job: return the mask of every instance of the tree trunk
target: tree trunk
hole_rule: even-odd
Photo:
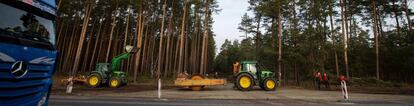
[[[336,41],[335,36],[333,30],[334,32],[333,19],[333,15],[332,17],[333,13],[333,5],[335,4],[333,4],[332,0],[330,0],[332,3],[329,4],[329,8],[330,14],[329,13],[330,20],[330,24],[331,34],[330,32],[331,36],[332,42],[335,58],[335,65],[336,75],[339,79],[339,71],[338,58],[336,49],[335,42]]]
[[[404,0],[404,4],[406,17],[407,19],[408,25],[409,35],[412,31],[412,23],[410,18],[409,7],[408,9],[408,4],[407,0]]]
[[[90,52],[89,54],[90,50],[90,45],[92,41],[94,33],[95,25],[96,20],[95,19],[92,23],[92,25],[91,30],[89,35],[89,39],[87,39],[87,42],[85,54],[83,58],[83,60],[82,69],[81,67],[82,71],[88,70],[91,68],[87,67],[87,65],[85,64],[87,64],[89,60],[88,58],[91,56],[89,56]]]
[[[148,46],[149,48],[149,38],[150,38],[149,36],[145,36],[144,43],[144,45],[142,49],[143,49],[142,52],[141,68],[141,74],[143,74],[145,69],[146,69],[147,65],[146,66],[147,62],[146,61],[148,57],[148,53],[149,49]],[[150,26],[146,26],[146,30],[145,35],[147,35],[149,27]]]
[[[90,59],[91,60],[89,64],[89,67],[92,68],[93,68],[93,66],[95,62],[94,60],[98,60],[97,59],[99,56],[95,58],[96,51],[97,49],[98,43],[100,40],[99,41],[102,31],[101,33],[102,24],[105,22],[101,22],[99,26],[98,31],[97,37],[94,43],[94,47],[92,53],[92,55]]]
[[[192,33],[193,37],[191,47],[190,62],[191,60],[190,64],[190,68],[192,71],[192,73],[196,73],[194,72],[200,68],[197,68],[198,64],[199,65],[197,61],[198,50],[199,46],[199,23],[200,25],[199,21],[200,21],[198,10],[199,12],[199,6],[195,6],[194,12],[195,18],[194,25],[195,23],[194,28],[195,26],[194,31],[193,35]]]
[[[109,62],[109,57],[111,56],[109,56],[111,51],[110,51],[111,49],[113,37],[114,30],[116,26],[117,22],[116,23],[116,18],[113,14],[112,16],[111,14],[112,20],[111,27],[112,25],[111,30],[109,35],[109,39],[108,42],[109,40],[108,46],[106,52],[106,57],[105,62]],[[115,10],[117,10],[118,4],[118,0],[114,1],[116,2],[116,6],[114,10],[114,12],[118,12]]]
[[[175,47],[176,45],[175,50],[176,50],[175,53],[176,51],[175,55],[174,60],[179,60],[180,56],[179,58],[180,54],[180,44],[181,40],[180,42],[180,37],[177,37],[176,43]],[[176,71],[174,71],[174,75],[178,73],[176,72],[179,72],[179,67],[180,63],[176,62],[175,61],[173,67],[175,68],[172,68]]]
[[[377,18],[376,7],[375,0],[373,0],[372,2],[372,6],[373,14],[372,12],[373,25],[374,23],[373,28],[375,42],[375,46],[376,60],[376,79],[378,80],[380,79],[379,72],[379,52],[378,48],[379,50],[378,34],[378,28],[377,30],[378,20],[375,18]]]
[[[160,74],[162,73],[160,73],[162,69],[160,68],[162,68],[161,65],[163,65],[163,61],[162,63],[163,59],[162,52],[163,44],[164,28],[164,23],[165,19],[164,18],[166,14],[166,1],[168,0],[164,0],[163,7],[162,5],[163,14],[161,18],[161,25],[160,40],[158,54],[158,63],[157,67],[158,65],[157,70],[157,79],[160,79]]]
[[[83,26],[80,37],[79,42],[79,44],[76,51],[75,59],[73,63],[74,63],[73,66],[71,76],[74,76],[76,73],[78,69],[79,65],[79,60],[81,56],[81,52],[82,50],[85,37],[88,24],[89,20],[89,19],[91,12],[93,6],[92,5],[93,1],[90,1],[90,3],[88,3],[85,9],[85,15],[84,19]]]
[[[278,35],[276,35],[275,28],[275,21],[276,17],[272,17],[271,20],[271,47],[274,48],[275,52],[278,48],[276,48],[276,44],[275,40],[277,36],[278,38]],[[278,67],[278,65],[276,65],[280,62],[276,62],[273,64],[271,65],[274,65],[274,69],[277,69]],[[275,56],[275,60],[278,60],[279,57]],[[247,32],[246,34],[246,39],[247,37]]]
[[[392,3],[394,11],[395,19],[396,23],[397,35],[400,36],[400,26],[398,16],[398,12],[397,8],[398,10],[398,6],[395,4],[396,0],[392,0]]]
[[[279,8],[278,19],[278,78],[279,82],[283,80],[280,79],[282,79],[281,76],[282,74],[281,72],[282,68],[281,70],[282,63],[281,65],[282,61],[282,8]]]
[[[185,31],[184,32],[185,28],[186,17],[187,11],[187,6],[188,0],[185,0],[183,11],[184,11],[183,14],[182,22],[181,27],[180,42],[181,40],[180,45],[179,61],[178,66],[179,64],[178,69],[178,73],[181,73],[183,70],[183,60],[184,56],[183,58],[184,46],[184,39],[185,41],[184,37]]]
[[[200,74],[206,74],[203,72],[206,72],[207,56],[208,38],[208,29],[209,31],[208,27],[209,11],[209,0],[206,0],[205,10],[204,27],[204,31],[202,44],[201,61]]]
[[[73,27],[72,33],[70,37],[70,39],[68,43],[69,45],[68,44],[68,49],[67,53],[65,57],[65,62],[69,62],[67,64],[69,65],[64,65],[64,70],[72,70],[70,69],[73,63],[70,62],[72,62],[71,60],[71,56],[73,52],[73,48],[75,48],[72,46],[75,46],[76,39],[75,34],[76,33],[78,32],[78,28],[79,22],[80,24],[79,17],[77,16],[75,16],[75,23]],[[69,74],[71,74],[71,71],[69,71]]]
[[[348,54],[349,38],[348,40],[349,36],[349,32],[348,28],[349,30],[348,21],[347,4],[347,0],[345,0],[343,1],[344,7],[344,14],[345,30],[345,49],[344,53],[345,61],[345,67],[346,75],[348,79],[352,79],[351,78],[349,74],[349,61]]]
[[[261,43],[260,38],[261,38],[260,35],[260,30],[261,16],[262,18],[261,13],[257,13],[260,15],[256,17],[258,17],[258,18],[256,30],[256,43],[255,41],[256,47],[256,60],[260,60],[259,54],[260,56],[260,50],[259,52],[260,48],[260,41]]]
[[[346,19],[345,14],[346,14],[344,10],[345,1],[341,0],[340,0],[341,8],[342,25],[342,31],[344,42],[343,40],[344,46],[344,54],[345,66],[346,76],[349,80],[350,79],[349,75],[348,64],[348,59],[347,50],[348,48],[347,41],[348,43],[347,38],[347,32],[346,28],[347,29],[345,25],[346,23]]]
[[[60,9],[61,5],[61,4],[63,0],[58,0],[57,9],[58,11]]]
[[[131,12],[130,8],[131,8],[129,4],[127,7],[127,12],[126,10],[127,14],[126,18],[125,32],[123,46],[121,48],[121,53],[123,52],[125,47],[128,45],[129,45],[128,42],[129,26],[130,20],[130,10]],[[120,64],[125,67],[127,68],[125,70],[127,75],[128,75],[130,66],[130,62],[131,58],[128,58],[125,62],[127,63],[125,64]],[[129,0],[129,3],[131,3],[131,0]]]
[[[171,6],[172,4],[171,8],[170,12],[171,10],[171,13],[169,18],[168,27],[167,39],[166,54],[166,59],[165,63],[166,62],[165,66],[164,77],[168,77],[168,71],[171,70],[170,65],[171,67],[170,58],[174,57],[172,55],[172,53],[170,53],[171,47],[169,47],[173,44],[170,44],[171,42],[173,31],[172,32],[173,26],[173,15],[174,17],[173,13],[174,13],[173,11],[174,7],[173,2],[175,1],[172,1]]]
[[[127,16],[125,30],[124,40],[123,47],[126,47],[127,43],[128,36],[129,26],[130,13],[131,12],[127,11]],[[129,10],[130,6],[129,5],[127,10]]]
[[[63,22],[62,21],[61,27],[59,31],[57,44],[57,49],[61,52],[62,52],[60,56],[58,57],[61,58],[63,60],[63,56],[62,54],[66,53],[65,49],[61,49],[64,48],[66,43],[69,40],[65,40],[63,39],[67,37],[66,35],[69,28],[69,25],[66,25],[66,28],[64,28],[65,23]],[[59,61],[57,65],[57,71],[60,72],[62,71],[63,66],[63,62],[64,61]],[[63,36],[62,32],[63,34],[63,29],[66,29],[64,30],[65,34]],[[62,42],[64,43],[61,43]]]
[[[143,22],[144,24],[143,20],[144,22],[143,18],[144,20],[143,16],[144,18],[143,14],[142,5],[140,5],[140,7],[138,11],[139,11],[139,15],[137,19],[137,29],[136,33],[137,37],[137,45],[138,51],[135,58],[134,69],[134,83],[136,83],[137,77],[139,66],[142,50],[142,46],[141,48],[142,42],[142,37],[144,25]]]
[[[379,36],[380,38],[385,36],[382,36],[384,31],[383,30],[382,19],[381,14],[381,10],[380,12],[379,8],[375,7],[376,9],[377,18],[376,16],[377,20],[377,23],[378,27],[377,25],[378,29],[377,27],[378,34],[378,38]]]

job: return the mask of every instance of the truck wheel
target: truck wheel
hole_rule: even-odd
[[[116,77],[112,77],[111,79],[110,77],[109,83],[109,87],[114,88],[118,88],[121,84],[122,83],[120,79]]]
[[[90,87],[98,87],[101,83],[102,79],[101,81],[101,76],[99,74],[95,73],[91,74],[90,74],[87,79],[87,82]]]
[[[247,91],[251,89],[252,89],[254,84],[253,79],[250,75],[246,73],[244,73],[240,74],[238,77],[237,75],[236,85],[239,90],[243,91]]]
[[[262,83],[264,90],[269,91],[274,91],[276,89],[276,85],[277,85],[275,80],[271,78],[267,78],[263,81],[263,85]]]

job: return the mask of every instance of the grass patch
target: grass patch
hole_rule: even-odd
[[[408,86],[408,84],[396,82],[386,81],[380,80],[376,80],[378,79],[371,77],[367,77],[369,78],[352,78],[352,84],[353,86],[368,87],[386,87],[399,88]]]

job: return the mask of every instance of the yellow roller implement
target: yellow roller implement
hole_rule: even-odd
[[[177,78],[174,83],[176,87],[183,87],[190,88],[195,91],[202,90],[200,89],[204,87],[205,86],[224,85],[227,83],[226,80],[227,79],[214,79],[204,78],[203,76],[199,75],[194,75],[190,78],[188,78],[188,76],[181,74],[182,76],[177,77]]]

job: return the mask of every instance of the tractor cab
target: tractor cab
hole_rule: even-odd
[[[257,61],[242,61],[241,63],[241,67],[239,72],[246,72],[254,74],[259,74],[260,71],[258,66]],[[252,76],[255,78],[256,78],[256,76]]]
[[[101,74],[103,78],[109,78],[113,76],[120,76],[118,77],[122,78],[126,77],[126,73],[122,71],[113,70],[112,68],[112,64],[108,63],[97,63],[96,66],[96,70],[99,71],[97,72]]]
[[[241,64],[240,72],[246,72],[259,75],[261,76],[253,76],[256,80],[256,78],[260,79],[261,78],[274,77],[274,76],[273,72],[272,72],[256,61],[242,61]]]
[[[105,73],[109,73],[111,70],[111,66],[110,68],[111,64],[109,63],[99,63],[97,64],[96,65],[96,70],[99,70]]]
[[[239,73],[235,73],[235,77],[234,75],[235,81],[235,85],[239,90],[246,91],[252,89],[254,85],[258,85],[263,89],[268,91],[273,90],[275,90],[276,86],[275,74],[269,70],[267,70],[264,66],[260,65],[257,61],[242,61],[237,71]]]

